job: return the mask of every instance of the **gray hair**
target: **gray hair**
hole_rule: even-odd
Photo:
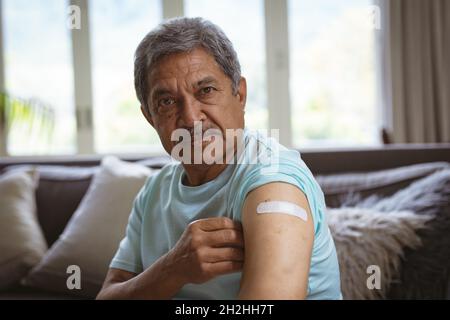
[[[140,43],[136,50],[134,64],[134,77],[136,94],[141,104],[147,108],[148,90],[148,73],[158,63],[161,58],[174,53],[188,52],[200,47],[208,51],[214,58],[224,73],[231,79],[233,94],[236,94],[241,77],[241,70],[237,55],[231,42],[220,28],[211,22],[202,18],[188,18],[187,17],[170,19],[162,23],[156,28],[147,34]]]

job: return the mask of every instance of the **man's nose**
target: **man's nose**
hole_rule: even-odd
[[[205,116],[202,110],[201,103],[192,98],[185,98],[182,102],[181,114],[179,119],[180,121],[179,126],[184,127],[193,128],[196,121],[200,121],[205,120]]]

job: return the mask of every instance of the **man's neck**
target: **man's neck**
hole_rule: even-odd
[[[198,186],[210,181],[217,177],[227,168],[227,164],[216,164],[212,165],[183,165],[186,173],[185,177],[182,182],[184,185],[191,186]]]
[[[220,175],[227,167],[229,163],[236,163],[238,154],[237,153],[238,149],[243,147],[243,140],[238,141],[238,137],[235,137],[233,144],[233,148],[231,154],[231,158],[228,158],[228,154],[225,152],[227,156],[223,159],[223,163],[207,165],[207,164],[198,165],[192,164],[189,165],[183,164],[186,174],[185,178],[183,179],[182,183],[187,186],[198,186],[214,179]],[[243,139],[243,135],[239,138]]]

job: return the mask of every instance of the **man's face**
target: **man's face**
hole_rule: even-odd
[[[155,128],[166,151],[170,154],[177,141],[171,141],[172,132],[177,129],[184,129],[193,130],[195,122],[201,121],[203,133],[210,128],[220,130],[225,140],[226,129],[242,129],[244,125],[244,110],[246,98],[246,83],[244,78],[241,79],[237,94],[233,96],[232,82],[224,73],[213,57],[203,49],[195,49],[189,53],[172,54],[162,59],[150,73],[149,78],[148,112],[143,106],[141,109],[150,124]]]

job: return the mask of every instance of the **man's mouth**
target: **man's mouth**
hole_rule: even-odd
[[[202,144],[200,145],[205,145],[210,143],[216,141],[215,138],[216,139],[219,137],[215,134],[208,133],[208,134],[203,133],[201,137],[198,137],[200,139],[195,139],[196,137],[192,137],[191,135],[191,145]]]
[[[198,125],[188,129],[184,127],[184,129],[180,128],[180,130],[185,130],[183,134],[177,134],[178,141],[172,140],[174,143],[174,145],[178,145],[191,146],[192,148],[196,147],[200,147],[204,148],[207,145],[214,142],[218,142],[223,136],[221,130],[217,128],[211,126],[206,128],[202,127],[202,125]],[[171,136],[174,136],[173,132]]]

